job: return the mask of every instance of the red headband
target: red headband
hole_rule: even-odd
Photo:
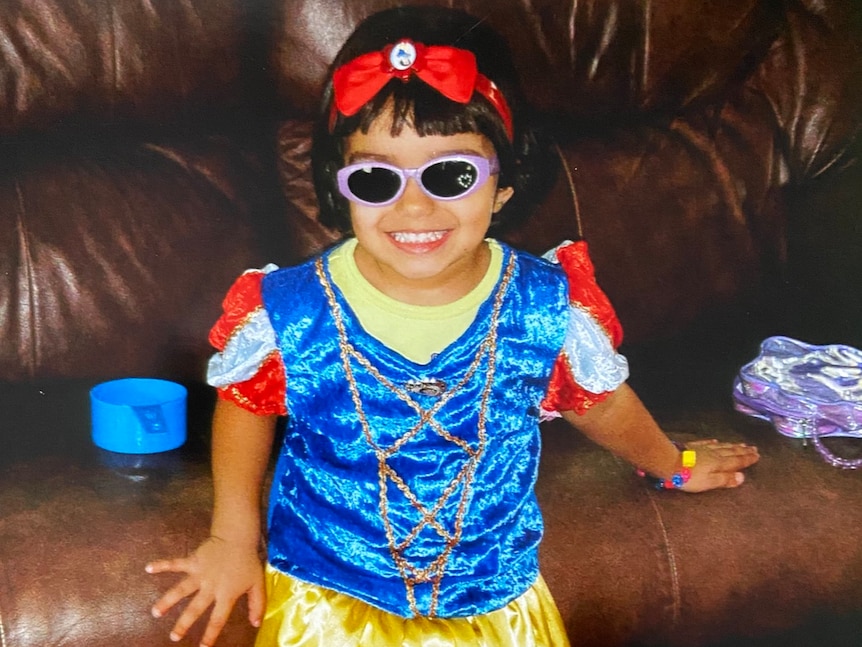
[[[478,71],[474,54],[467,50],[445,46],[427,46],[404,39],[386,47],[381,51],[364,54],[339,67],[333,74],[334,101],[332,105],[330,117],[330,131],[333,127],[338,112],[345,116],[353,116],[367,103],[394,77],[406,82],[413,74],[451,100],[464,104],[470,101],[474,92],[478,92],[488,100],[501,116],[510,140],[513,136],[511,111],[502,93],[494,83]]]

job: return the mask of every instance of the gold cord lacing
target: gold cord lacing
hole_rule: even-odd
[[[425,410],[406,389],[391,382],[360,352],[349,341],[344,323],[342,310],[324,270],[324,261],[319,257],[315,266],[318,278],[324,289],[339,338],[340,355],[355,409],[366,441],[374,452],[378,463],[379,508],[391,556],[405,584],[408,602],[413,615],[435,617],[442,578],[453,550],[460,542],[475,471],[486,447],[486,413],[496,369],[497,331],[503,298],[514,271],[515,255],[511,254],[495,295],[489,329],[465,374],[454,386],[445,389],[433,406]],[[463,450],[466,456],[463,466],[442,490],[438,498],[430,508],[421,502],[407,483],[387,461],[397,453],[427,425],[442,438]],[[387,447],[381,446],[375,439],[365,414],[351,359],[418,414],[418,421]],[[466,440],[453,435],[433,417],[473,379],[487,354],[487,369],[479,408],[477,429],[478,443],[474,449]],[[403,540],[398,541],[389,514],[388,487],[390,480],[420,514],[421,519]],[[444,541],[444,546],[428,566],[422,567],[411,563],[404,554],[425,527],[431,527]],[[460,486],[461,490],[453,529],[448,529],[437,518],[440,512]],[[432,587],[430,608],[427,614],[422,614],[416,604],[415,585],[431,583]]]

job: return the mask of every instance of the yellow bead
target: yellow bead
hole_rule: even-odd
[[[695,466],[696,462],[696,452],[692,450],[684,450],[682,453],[682,466],[686,468],[691,468]]]

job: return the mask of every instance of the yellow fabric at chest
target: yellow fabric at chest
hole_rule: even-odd
[[[416,306],[397,301],[380,292],[363,277],[353,259],[357,240],[351,239],[331,255],[329,265],[330,274],[334,283],[341,291],[366,332],[408,359],[419,364],[427,364],[432,358],[459,338],[471,325],[482,302],[489,297],[501,273],[503,256],[499,244],[492,240],[488,240],[491,256],[489,268],[481,282],[468,294],[452,303],[441,306]]]

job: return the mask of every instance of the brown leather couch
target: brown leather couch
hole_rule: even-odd
[[[730,380],[766,334],[792,334],[814,342],[862,343],[862,172],[859,132],[862,115],[862,17],[856,0],[666,0],[662,2],[466,0],[454,3],[496,26],[512,44],[529,95],[558,146],[562,168],[554,187],[527,225],[505,234],[515,244],[536,252],[583,233],[591,246],[600,282],[614,301],[625,329],[634,383],[672,437],[719,437],[758,443],[763,457],[740,490],[692,496],[653,492],[626,466],[561,425],[547,425],[539,492],[548,522],[542,567],[576,645],[854,645],[862,625],[862,484],[857,473],[830,468],[814,452],[731,410]],[[206,450],[211,393],[202,384],[208,333],[229,282],[246,267],[297,262],[335,239],[317,223],[308,170],[309,128],[327,65],[355,22],[374,10],[400,3],[377,0],[18,0],[0,3],[0,466],[0,647],[165,646],[172,619],[153,620],[147,610],[171,579],[144,574],[146,560],[189,551],[206,533],[211,495]],[[87,389],[98,381],[133,374],[180,380],[190,386],[189,442],[180,450],[147,458],[98,452],[89,442]],[[243,647],[253,636],[238,609],[219,644]],[[850,441],[832,446],[853,455]]]

